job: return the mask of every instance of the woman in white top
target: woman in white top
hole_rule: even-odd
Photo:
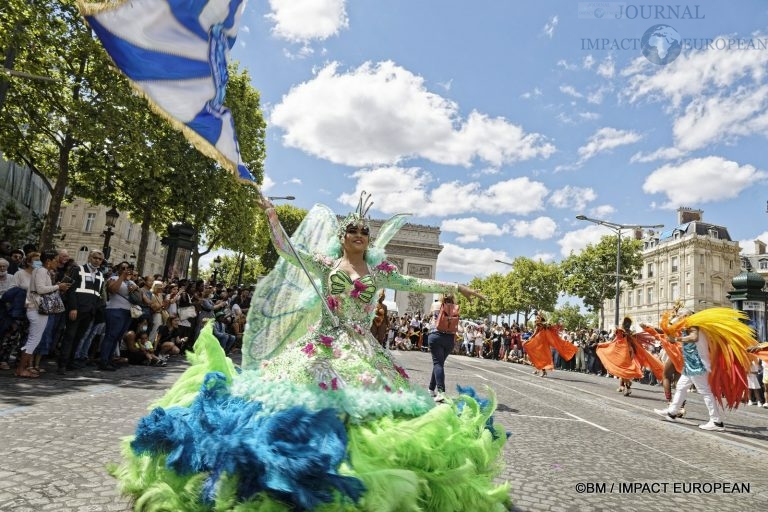
[[[50,272],[55,271],[58,265],[57,251],[46,251],[38,258],[30,258],[30,279],[27,290],[27,317],[30,322],[28,336],[26,342],[22,349],[21,358],[16,370],[16,377],[35,378],[39,377],[39,373],[30,368],[34,351],[41,339],[48,321],[48,315],[42,315],[38,312],[39,296],[57,292],[65,292],[70,287],[69,283],[52,284]],[[38,253],[30,253],[31,256]]]

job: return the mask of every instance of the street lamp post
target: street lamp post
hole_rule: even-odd
[[[111,253],[110,240],[114,233],[112,230],[115,226],[120,213],[113,207],[105,213],[106,218],[105,229],[103,232],[104,240],[103,251],[105,261],[109,261]]]
[[[212,261],[213,269],[214,267],[213,273],[213,277],[212,277],[214,286],[217,283],[218,273],[220,267],[222,262],[221,258],[217,254],[217,257]]]
[[[622,276],[621,273],[621,234],[622,230],[640,229],[659,229],[664,227],[664,224],[652,225],[618,224],[603,220],[590,218],[583,215],[577,215],[576,219],[590,222],[607,227],[615,232],[617,236],[617,249],[616,264],[615,287],[615,312],[614,317],[615,321],[614,325],[619,326],[620,281]]]
[[[294,198],[296,197],[288,195],[290,196],[268,196],[269,201],[276,200],[285,200],[292,201],[296,199]]]

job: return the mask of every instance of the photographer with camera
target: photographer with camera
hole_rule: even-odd
[[[115,266],[115,274],[110,277],[106,286],[109,296],[105,309],[106,325],[106,333],[100,347],[100,357],[98,368],[104,371],[115,371],[118,367],[111,362],[119,342],[132,323],[130,311],[132,305],[129,295],[139,290],[138,285],[130,279],[132,272],[129,262],[124,261]]]

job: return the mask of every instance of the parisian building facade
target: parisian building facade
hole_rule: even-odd
[[[653,325],[658,325],[661,313],[672,308],[678,302],[695,311],[713,307],[732,307],[727,295],[732,289],[731,280],[742,271],[739,243],[731,239],[727,229],[722,226],[704,222],[703,211],[690,208],[678,208],[676,226],[661,231],[636,234],[643,244],[642,252],[643,264],[639,275],[635,279],[635,287],[629,288],[622,282],[619,309],[620,317],[629,316],[637,323],[644,322]],[[604,311],[606,322],[614,318],[615,299],[604,301]],[[607,324],[606,329],[615,327]]]

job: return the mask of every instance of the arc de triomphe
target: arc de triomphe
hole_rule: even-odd
[[[386,246],[387,259],[398,267],[399,271],[403,274],[416,277],[434,279],[435,277],[437,258],[443,248],[439,243],[440,229],[436,227],[409,223],[404,225],[391,241]],[[428,312],[431,306],[433,294],[429,293],[425,294],[400,291],[395,291],[395,301],[400,315],[417,312],[421,313]],[[371,219],[370,224],[373,237],[377,234],[384,221]]]

